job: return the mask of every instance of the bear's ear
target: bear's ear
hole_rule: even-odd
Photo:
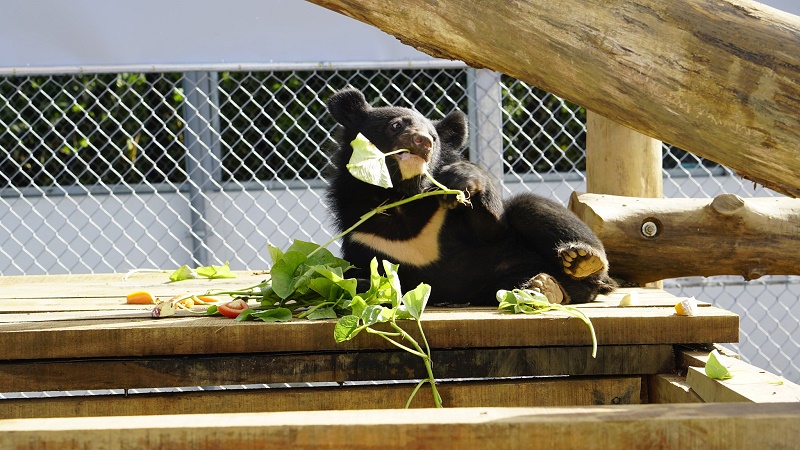
[[[327,108],[337,122],[347,128],[357,128],[363,123],[366,118],[368,113],[372,108],[367,102],[362,92],[354,88],[348,87],[336,93],[329,98],[327,102]]]
[[[468,125],[466,115],[460,111],[456,110],[447,115],[445,118],[435,124],[435,127],[440,138],[442,147],[457,151],[459,151],[466,145],[468,138]]]

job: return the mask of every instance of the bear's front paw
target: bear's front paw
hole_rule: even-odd
[[[562,262],[564,272],[574,278],[578,279],[582,279],[607,270],[608,264],[605,255],[602,251],[584,243],[578,242],[572,242],[560,246],[557,250],[558,255]]]

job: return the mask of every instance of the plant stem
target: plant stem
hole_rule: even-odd
[[[440,190],[424,192],[395,202],[379,206],[362,215],[356,223],[342,232],[332,238],[310,253],[308,256],[309,258],[322,248],[326,247],[354,230],[359,226],[375,215],[404,204],[427,197],[435,195],[458,195],[463,193],[458,190],[443,189],[445,190]]]
[[[383,332],[367,327],[366,330],[369,333],[376,334],[380,336],[397,347],[414,355],[424,359],[429,357],[419,349],[418,351],[397,342],[389,337],[396,334],[391,333],[387,333]],[[413,343],[416,348],[419,348],[415,341],[406,333],[402,330],[402,338],[408,339]]]
[[[417,342],[404,330],[398,326],[393,319],[390,323],[392,327],[399,331],[403,336],[403,338],[408,340],[417,350],[418,356],[422,357],[428,376],[427,381],[430,385],[434,400],[435,407],[442,408],[441,397],[435,385],[435,378],[433,374],[430,352],[429,347],[423,333],[421,334],[427,350],[424,352]],[[413,319],[417,324],[418,328],[422,331],[421,322],[417,319]],[[412,395],[412,399],[416,392],[416,390]]]

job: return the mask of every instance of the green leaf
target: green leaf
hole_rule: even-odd
[[[352,315],[347,315],[338,320],[334,329],[334,338],[337,343],[340,343],[353,338],[360,330],[359,325],[360,321],[359,317]]]
[[[721,356],[717,350],[713,350],[709,355],[705,367],[705,373],[710,378],[720,380],[724,380],[732,378],[733,376],[729,371],[719,360]]]
[[[331,319],[336,319],[337,315],[333,307],[325,307],[321,308],[317,308],[306,316],[306,318],[310,320]]]
[[[596,334],[592,322],[584,312],[577,308],[570,306],[550,303],[544,295],[536,291],[516,289],[512,291],[500,290],[496,293],[496,297],[499,302],[498,309],[515,313],[538,314],[551,310],[555,310],[563,312],[584,322],[589,330],[592,340],[592,356],[596,358],[597,344]]]
[[[196,271],[199,276],[206,277],[211,279],[226,278],[235,278],[235,275],[232,274],[229,267],[229,263],[226,261],[224,265],[218,266],[202,266],[197,268]]]
[[[391,302],[393,308],[397,308],[399,306],[402,294],[402,291],[399,277],[397,271],[400,265],[390,263],[389,261],[383,260],[383,267],[391,287],[391,291],[389,295],[389,299]]]
[[[366,327],[368,327],[380,322],[386,322],[391,315],[386,316],[384,313],[385,308],[380,305],[368,305],[363,311],[361,315],[361,319]]]
[[[187,265],[183,265],[169,276],[170,281],[180,281],[190,279],[195,279],[199,277],[196,271],[192,269]]]
[[[313,269],[317,273],[321,275],[339,286],[347,292],[351,298],[355,297],[357,288],[357,279],[353,278],[348,279],[344,279],[341,274],[327,268],[318,266],[314,266]]]
[[[406,311],[415,319],[419,320],[424,310],[430,296],[431,286],[421,282],[416,288],[406,293],[403,297],[403,303],[406,307]]]
[[[278,308],[259,311],[251,311],[248,316],[265,322],[289,322],[292,318],[292,312],[287,308],[280,307]]]
[[[387,155],[382,152],[363,135],[359,133],[356,138],[350,143],[353,150],[352,155],[347,165],[349,172],[356,178],[367,183],[385,188],[389,188],[393,187],[390,174],[385,161]]]
[[[334,284],[332,281],[324,277],[317,277],[309,280],[309,285],[310,289],[319,294],[322,299],[331,300],[334,293],[332,292]]]
[[[210,305],[207,309],[205,314],[208,315],[220,315],[222,314],[218,312],[218,308],[217,305]]]
[[[298,251],[287,251],[279,260],[274,263],[270,271],[272,282],[273,291],[282,299],[286,299],[294,292],[295,280],[296,278],[295,273],[300,266],[306,262],[306,255]]]
[[[361,317],[365,308],[369,305],[359,296],[355,296],[350,303],[349,307],[351,308],[352,314],[357,317]]]
[[[290,252],[295,251],[300,252],[307,256],[318,249],[319,245],[315,243],[295,239],[288,249],[287,248],[286,252]]]
[[[279,248],[275,246],[271,245],[268,245],[268,251],[271,259],[274,265],[278,260],[280,260],[281,259],[283,255],[283,251]]]

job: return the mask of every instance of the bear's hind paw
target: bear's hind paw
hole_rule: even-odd
[[[545,296],[550,303],[561,304],[569,304],[569,298],[563,290],[557,280],[551,276],[545,273],[540,273],[529,280],[523,288],[535,291]]]
[[[570,276],[577,279],[582,279],[607,270],[608,264],[603,252],[587,244],[578,242],[573,242],[561,246],[557,249],[558,255],[562,262],[564,272]]]

